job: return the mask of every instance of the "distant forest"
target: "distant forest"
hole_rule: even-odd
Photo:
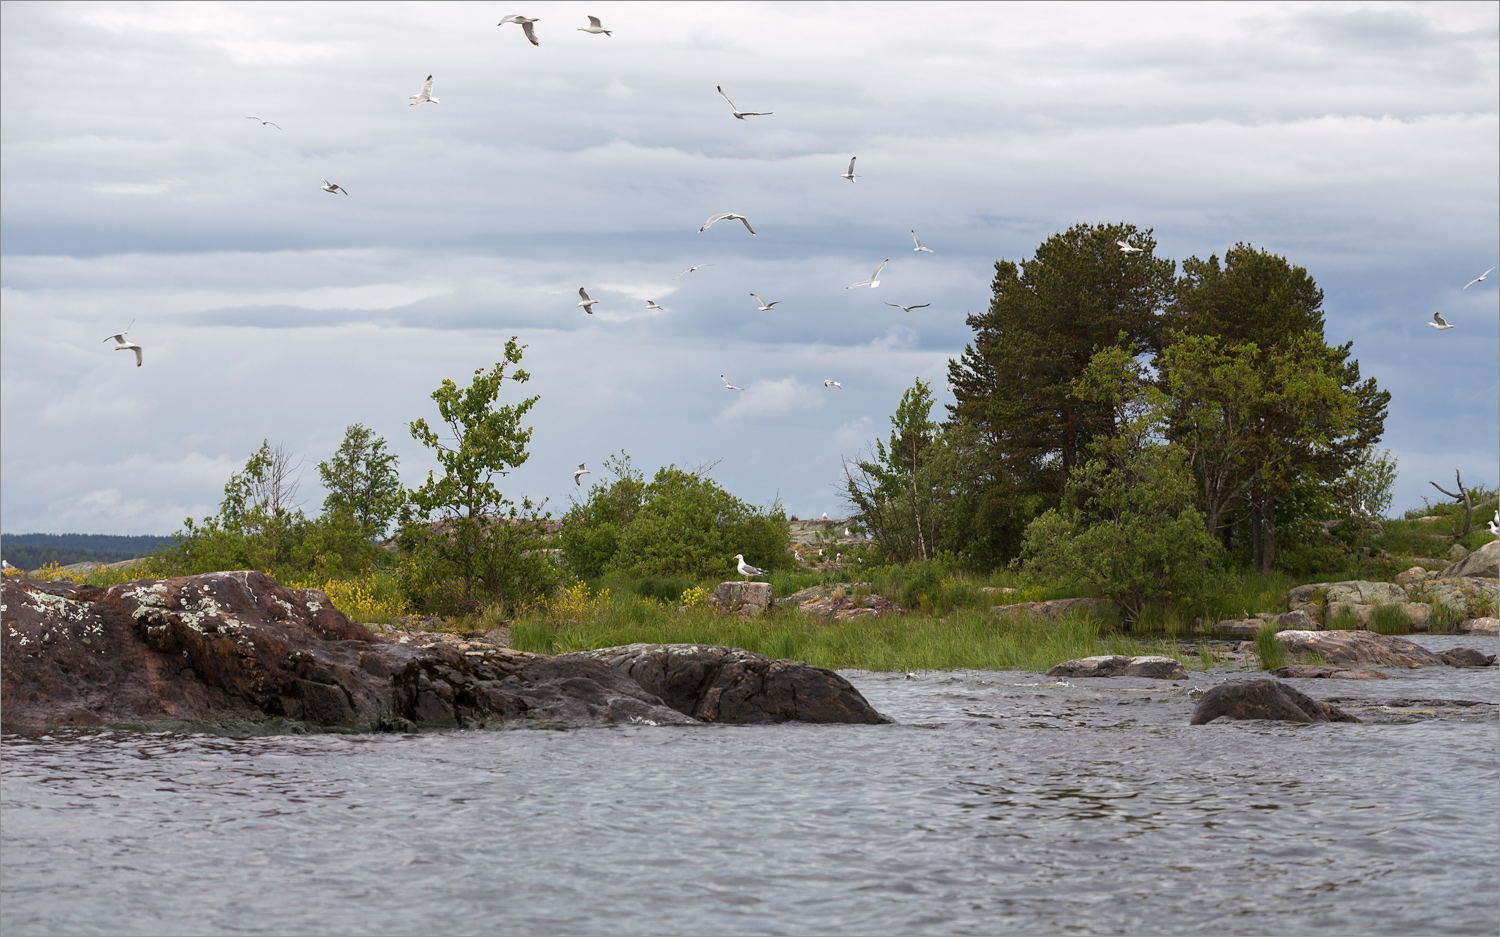
[[[32,533],[28,534],[0,534],[0,558],[21,569],[34,570],[53,562],[64,565],[87,561],[110,563],[147,555],[161,544],[173,545],[176,539],[166,536],[141,535],[137,536]]]

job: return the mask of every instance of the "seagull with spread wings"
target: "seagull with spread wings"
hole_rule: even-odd
[[[1137,252],[1142,252],[1143,249],[1133,246],[1123,240],[1117,240],[1116,244],[1120,248],[1123,253],[1129,254]]]
[[[1433,321],[1426,324],[1430,327],[1440,330],[1446,330],[1455,327],[1445,321],[1440,312],[1433,313]]]
[[[772,112],[758,112],[740,111],[723,91],[721,86],[715,86],[718,93],[730,104],[734,117],[742,120],[749,116],[771,116]]]
[[[924,252],[933,253],[932,249],[923,246],[920,241],[914,230],[911,230],[910,233],[916,245],[913,250],[917,252]]]
[[[674,280],[703,267],[716,265],[712,263],[701,264],[695,265],[685,269],[673,278]]]
[[[857,157],[851,157],[845,173],[840,176],[853,183],[855,182],[857,177],[854,173],[855,162]]]
[[[331,194],[341,193],[347,196],[348,192],[340,186],[331,182],[325,178],[320,189]]]
[[[611,31],[602,27],[600,19],[595,16],[589,15],[587,17],[590,23],[589,27],[581,27],[576,31],[582,31],[586,33],[612,35]]]
[[[264,126],[272,126],[279,130],[283,129],[277,124],[268,120],[258,117],[246,117],[245,119],[257,120]]]
[[[768,303],[761,297],[757,294],[751,292],[750,295],[760,304],[759,311],[769,311],[773,307],[779,303],[779,301],[773,301]]]
[[[907,306],[896,303],[891,303],[887,302],[886,305],[899,308],[905,313],[909,313],[915,309],[926,308],[930,306],[930,303]]]
[[[586,469],[586,463],[579,463],[577,470],[572,473],[575,482],[575,486],[581,486],[581,475],[592,474],[592,472]]]
[[[725,375],[721,374],[721,379],[724,382],[726,389],[731,390],[743,391],[744,388],[731,384]]]
[[[842,386],[840,382],[828,379],[823,382],[824,388],[833,387],[841,389]]]
[[[509,23],[514,23],[521,26],[526,38],[534,46],[540,46],[537,38],[532,24],[539,21],[539,18],[532,18],[521,15],[506,15],[496,26],[502,26]]]
[[[135,355],[137,366],[140,367],[142,363],[142,350],[140,345],[126,341],[124,336],[128,334],[134,323],[134,319],[129,327],[120,333],[110,336],[103,340],[106,342],[113,340],[115,343],[113,350],[133,350]]]
[[[700,234],[716,222],[723,220],[740,220],[752,235],[756,237],[756,233],[753,229],[745,216],[731,212],[712,215],[699,230]]]
[[[1491,267],[1478,277],[1472,280],[1463,287],[1464,290],[1478,282],[1485,281],[1490,273],[1496,269],[1495,267]]]
[[[646,311],[665,311],[663,307],[659,306],[654,300],[646,300]]]
[[[582,300],[575,306],[585,308],[586,313],[592,315],[593,313],[593,307],[598,301],[591,300],[584,287],[580,287],[578,292]]]
[[[852,284],[844,289],[852,289],[867,285],[874,289],[880,285],[879,277],[881,272],[889,262],[887,258],[874,272],[870,277],[865,280]]]
[[[432,96],[433,75],[429,75],[425,80],[424,85],[418,94],[408,96],[410,105],[416,105],[424,103],[440,103],[439,99]]]

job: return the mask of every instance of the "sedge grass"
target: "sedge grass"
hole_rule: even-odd
[[[690,607],[677,615],[661,604],[614,597],[589,621],[561,621],[541,616],[522,617],[511,627],[511,645],[520,650],[551,654],[639,643],[666,644],[699,644],[737,647],[776,658],[797,660],[823,668],[886,671],[974,669],[1040,671],[1070,659],[1108,653],[1171,656],[1187,665],[1204,666],[1199,660],[1178,650],[1174,642],[1143,642],[1123,634],[1101,634],[1098,623],[1085,616],[1071,616],[1060,622],[1033,622],[998,619],[985,611],[959,609],[944,619],[918,615],[882,618],[870,616],[837,623],[788,611],[754,619],[715,614],[711,609]]]
[[[1268,622],[1256,631],[1255,640],[1261,668],[1268,671],[1286,666],[1288,658],[1287,646],[1275,639],[1280,628],[1273,622]]]

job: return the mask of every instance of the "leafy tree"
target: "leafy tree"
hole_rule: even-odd
[[[1100,401],[1112,411],[1116,432],[1099,438],[1091,448],[1094,458],[1070,471],[1060,507],[1046,511],[1028,525],[1021,555],[1026,573],[1034,579],[1086,586],[1117,603],[1127,630],[1134,625],[1149,604],[1196,598],[1207,581],[1219,548],[1194,504],[1194,486],[1188,468],[1188,454],[1181,446],[1160,441],[1166,427],[1167,402],[1157,390],[1143,383],[1117,379],[1131,357],[1119,349],[1073,386],[1080,399]]]
[[[385,450],[386,441],[359,423],[348,426],[341,445],[332,457],[318,465],[321,482],[328,493],[323,503],[326,514],[348,514],[368,540],[383,537],[391,521],[399,511],[405,495],[397,471],[398,456]]]
[[[632,468],[628,455],[622,452],[617,456],[607,457],[603,466],[616,477],[609,485],[596,484],[591,487],[587,500],[575,503],[565,516],[557,539],[564,558],[572,570],[581,576],[592,578],[600,576],[618,551],[620,534],[641,508],[645,495],[646,483],[643,475]]]
[[[1088,446],[1095,437],[1108,431],[1108,421],[1092,403],[1070,396],[1071,387],[1098,349],[1118,343],[1134,356],[1160,348],[1162,314],[1173,294],[1175,263],[1155,256],[1152,234],[1129,225],[1077,225],[1042,242],[1030,260],[996,262],[992,301],[987,312],[968,318],[976,337],[949,369],[956,399],[952,420],[969,424],[981,435],[992,464],[981,475],[985,488],[976,501],[974,523],[992,533],[994,553],[1014,554],[1023,524],[1040,508],[1058,503],[1070,470],[1088,459]],[[1142,249],[1139,253],[1124,253],[1116,242],[1123,240]]]
[[[1322,312],[1323,292],[1304,268],[1290,264],[1285,258],[1240,242],[1226,251],[1222,265],[1215,254],[1205,262],[1194,256],[1183,261],[1170,314],[1172,326],[1187,334],[1217,337],[1222,342],[1234,344],[1252,343],[1262,348],[1271,348],[1288,343],[1309,330],[1323,335],[1324,323]]]
[[[523,348],[513,336],[505,345],[504,359],[488,371],[479,368],[467,389],[446,379],[431,396],[450,435],[441,437],[423,418],[411,423],[412,438],[433,451],[443,473],[440,477],[430,471],[424,484],[409,493],[403,515],[401,542],[414,559],[403,586],[409,597],[429,605],[438,600],[465,608],[491,602],[503,608],[525,603],[552,585],[548,561],[540,549],[545,521],[537,516],[538,506],[523,498],[520,506],[502,494],[494,481],[525,462],[532,428],[520,425],[539,398],[532,395],[515,404],[496,405],[509,366],[520,365]],[[457,584],[457,593],[435,600],[432,587],[450,575]],[[509,376],[514,383],[527,383],[530,374],[517,367]]]
[[[233,473],[224,486],[224,496],[217,513],[196,525],[191,517],[184,520],[184,530],[175,535],[178,544],[163,554],[166,563],[188,573],[251,568],[271,571],[288,570],[304,563],[303,549],[310,523],[295,502],[300,479],[301,460],[295,461],[282,445],[272,448],[267,439],[240,471]]]

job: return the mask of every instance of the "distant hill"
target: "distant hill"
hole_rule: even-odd
[[[175,545],[175,539],[167,536],[140,535],[136,536],[31,533],[27,534],[0,534],[0,558],[21,569],[34,570],[53,562],[64,565],[85,561],[107,563],[144,556],[154,551],[162,544]]]

